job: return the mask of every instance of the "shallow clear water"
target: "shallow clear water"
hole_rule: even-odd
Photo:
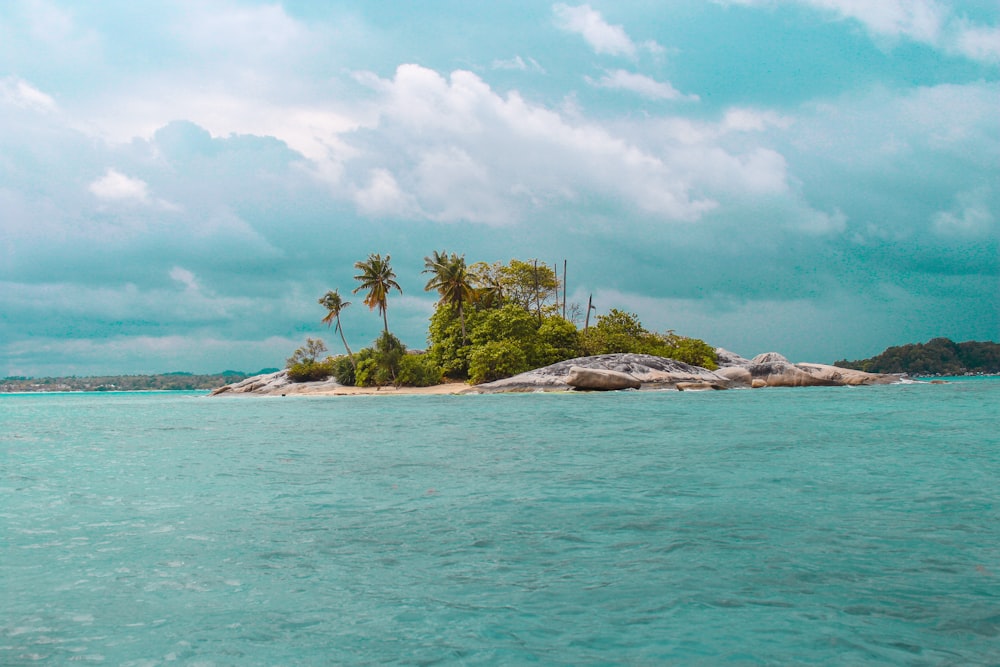
[[[208,398],[194,394],[0,395],[0,664],[62,664],[74,661],[129,665],[270,665],[367,663],[444,664],[997,664],[1000,659],[1000,379],[936,385],[682,393],[675,392],[563,395]]]

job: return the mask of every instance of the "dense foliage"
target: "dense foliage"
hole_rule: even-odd
[[[622,352],[645,354],[675,359],[682,362],[712,370],[717,368],[715,350],[702,340],[683,337],[671,332],[660,334],[646,330],[635,314],[623,312],[612,308],[607,315],[598,316],[596,326],[581,333],[581,345],[586,355],[592,355]]]
[[[967,373],[1000,374],[1000,344],[993,342],[976,342],[972,341],[956,343],[946,338],[935,338],[924,344],[920,343],[891,347],[880,354],[869,359],[852,361],[842,360],[835,362],[836,366],[877,373],[906,373],[912,375],[962,375]]]
[[[645,329],[636,315],[614,309],[598,318],[595,327],[579,331],[575,323],[564,318],[563,313],[578,314],[581,308],[559,302],[561,284],[555,269],[538,260],[467,264],[464,256],[436,250],[425,258],[426,291],[437,291],[439,298],[428,329],[429,351],[424,355],[408,354],[402,343],[389,332],[385,316],[385,301],[390,289],[400,290],[388,258],[373,253],[367,261],[355,264],[361,273],[355,277],[362,285],[354,292],[367,291],[365,303],[383,315],[384,331],[371,348],[360,350],[349,362],[343,358],[318,361],[318,354],[296,361],[296,378],[311,373],[333,375],[344,385],[379,386],[388,384],[422,386],[439,383],[443,377],[480,384],[580,356],[620,352],[643,353],[667,357],[711,369],[716,368],[714,349],[703,341]],[[340,329],[339,314],[346,306],[335,289],[319,301],[329,312],[323,321]]]

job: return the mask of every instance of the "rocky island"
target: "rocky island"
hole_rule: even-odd
[[[356,262],[358,286],[351,293],[365,293],[364,304],[382,316],[382,333],[369,347],[353,353],[343,332],[341,317],[349,302],[334,288],[317,301],[328,312],[321,321],[339,333],[346,354],[322,357],[328,351],[322,340],[309,338],[287,361],[286,370],[245,379],[216,389],[211,395],[240,394],[289,395],[293,394],[462,393],[637,390],[716,390],[742,388],[865,385],[899,382],[901,377],[808,363],[793,364],[782,355],[771,352],[748,359],[695,338],[648,330],[635,314],[611,308],[591,325],[590,313],[597,309],[589,299],[585,310],[567,302],[565,290],[566,262],[560,279],[556,269],[536,260],[467,264],[463,255],[435,251],[425,258],[425,274],[431,275],[424,289],[440,296],[429,320],[426,351],[409,350],[389,329],[386,313],[388,293],[401,291],[388,256],[373,252],[366,261]]]
[[[620,353],[574,358],[498,380],[473,386],[463,383],[451,383],[416,389],[370,388],[362,393],[357,387],[346,387],[332,378],[314,382],[292,382],[286,370],[253,377],[215,389],[211,395],[240,394],[273,395],[307,395],[421,393],[497,393],[551,391],[600,391],[630,389],[641,390],[713,390],[772,387],[845,386],[888,384],[901,382],[905,376],[871,373],[816,363],[792,363],[780,354],[771,352],[747,359],[718,347],[716,351],[719,367],[714,371],[667,358],[644,354]]]

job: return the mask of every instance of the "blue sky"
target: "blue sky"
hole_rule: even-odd
[[[463,253],[470,262],[533,258],[569,266],[569,300],[636,312],[648,327],[691,335],[747,356],[777,350],[798,361],[869,357],[888,346],[946,336],[958,340],[1000,340],[1000,4],[994,0],[713,0],[471,3],[178,1],[90,3],[12,0],[0,8],[0,376],[243,370],[279,365],[308,335],[336,346],[317,300],[327,289],[353,290],[354,263],[372,252],[389,253],[405,294],[389,300],[389,326],[411,347],[422,347],[435,296],[424,292],[423,258],[435,249]],[[356,297],[342,319],[352,347],[368,345],[382,324]]]

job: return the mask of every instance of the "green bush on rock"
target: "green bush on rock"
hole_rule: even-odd
[[[306,344],[298,349],[286,361],[289,379],[293,382],[307,382],[323,380],[334,374],[335,360],[329,357],[321,361],[317,360],[319,356],[328,350],[321,339],[315,339],[307,338]]]
[[[712,370],[717,368],[715,350],[702,340],[684,337],[671,332],[661,334],[647,330],[639,320],[637,315],[612,308],[608,314],[598,316],[596,325],[581,334],[582,347],[586,355],[595,355],[617,353],[627,353],[646,354],[674,359],[678,361]]]

